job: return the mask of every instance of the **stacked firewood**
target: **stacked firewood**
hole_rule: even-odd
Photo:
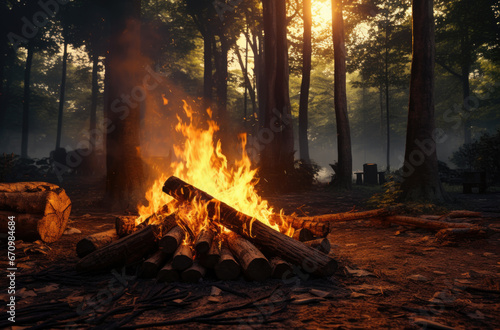
[[[455,211],[441,217],[425,218],[399,215],[399,206],[362,212],[350,212],[309,217],[274,215],[270,220],[275,223],[287,222],[295,231],[292,238],[237,210],[176,177],[170,177],[164,184],[163,191],[173,197],[177,210],[187,207],[195,200],[204,203],[210,224],[194,235],[188,223],[183,217],[183,212],[171,212],[171,205],[167,205],[155,214],[138,225],[134,216],[116,218],[116,229],[90,236],[77,243],[77,253],[82,258],[76,268],[82,271],[96,271],[121,266],[141,263],[140,274],[144,277],[155,277],[160,281],[170,282],[179,280],[195,282],[210,273],[222,280],[229,280],[238,278],[241,272],[248,280],[264,280],[270,277],[282,278],[292,275],[293,271],[299,269],[308,273],[324,276],[332,275],[337,267],[336,261],[328,256],[330,244],[326,237],[334,223],[358,220],[368,220],[388,225],[396,224],[439,231],[436,235],[437,240],[446,240],[463,237],[483,237],[487,229],[468,223],[444,221],[456,218],[481,217],[479,213],[464,211]],[[222,233],[221,228],[229,229]]]
[[[197,282],[207,274],[211,274],[221,280],[235,280],[242,274],[246,279],[260,281],[270,278],[285,278],[293,275],[294,268],[298,267],[307,272],[323,276],[332,275],[337,267],[336,261],[328,256],[330,244],[326,238],[318,238],[307,228],[296,230],[293,238],[285,235],[219,201],[198,189],[172,176],[165,184],[164,190],[176,199],[178,212],[168,213],[172,207],[167,205],[154,215],[137,225],[135,216],[118,217],[115,222],[115,229],[92,235],[81,240],[77,245],[77,254],[82,258],[77,265],[79,271],[97,271],[125,265],[140,265],[139,275],[146,278],[155,278],[162,282],[184,281],[189,282]],[[207,203],[208,216],[211,223],[194,234],[187,221],[183,217],[182,208],[195,199]],[[223,227],[231,230],[222,232]]]

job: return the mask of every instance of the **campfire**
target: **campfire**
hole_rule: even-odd
[[[325,223],[295,222],[276,211],[255,192],[256,173],[245,150],[246,136],[240,135],[241,158],[232,164],[223,153],[220,141],[215,141],[214,136],[219,128],[208,109],[208,122],[200,123],[194,111],[184,102],[184,114],[187,120],[177,116],[178,121],[175,130],[183,136],[183,143],[173,147],[177,161],[172,162],[170,170],[173,175],[168,178],[162,174],[145,194],[149,203],[138,207],[139,217],[117,217],[116,230],[101,235],[97,238],[82,240],[77,247],[78,254],[85,257],[77,264],[80,270],[98,270],[115,266],[143,262],[140,272],[143,277],[157,277],[159,281],[182,281],[196,282],[212,269],[218,279],[229,280],[238,278],[241,272],[248,280],[264,280],[270,277],[281,278],[292,276],[294,271],[300,268],[304,271],[324,276],[333,274],[338,264],[326,254],[330,250],[328,240],[323,238],[328,232]],[[112,244],[99,249],[95,242],[112,240],[120,238]],[[209,128],[202,129],[203,123]]]

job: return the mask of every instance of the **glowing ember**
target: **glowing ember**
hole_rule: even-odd
[[[230,165],[228,160],[222,152],[220,140],[214,143],[214,134],[220,129],[212,117],[212,113],[209,108],[207,112],[210,118],[207,122],[209,129],[202,129],[198,127],[194,113],[188,104],[184,101],[183,109],[188,119],[187,123],[177,115],[178,123],[175,128],[184,138],[183,144],[174,146],[174,151],[178,161],[171,164],[172,174],[204,191],[240,211],[263,222],[273,228],[290,235],[293,230],[287,225],[281,228],[276,224],[272,224],[269,220],[273,212],[267,201],[262,199],[256,192],[254,187],[256,183],[255,177],[256,169],[252,169],[251,162],[245,150],[246,140],[246,135],[240,135],[241,147],[241,158]],[[156,212],[164,205],[173,199],[162,191],[162,187],[168,176],[163,174],[146,193],[146,197],[149,202],[149,206],[139,206],[140,222]],[[184,220],[188,222],[192,231],[196,234],[209,223],[206,214],[205,205],[194,202],[189,208],[179,210]]]

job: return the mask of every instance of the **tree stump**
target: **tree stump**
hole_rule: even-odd
[[[71,201],[63,189],[56,185],[43,182],[19,182],[17,183],[0,183],[0,233],[7,233],[7,224],[9,220],[8,216],[14,216],[16,224],[15,231],[15,238],[28,241],[34,241],[40,239],[48,244],[57,241],[62,235],[66,228],[71,209]]]

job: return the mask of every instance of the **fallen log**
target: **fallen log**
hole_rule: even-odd
[[[321,222],[306,220],[301,219],[303,218],[285,217],[286,222],[295,229],[306,229],[310,231],[313,235],[321,237],[325,237],[330,231],[330,227],[328,222]]]
[[[138,229],[136,227],[136,222],[137,216],[117,216],[115,219],[115,230],[117,234],[120,238],[129,235]]]
[[[307,241],[313,240],[314,239],[314,235],[313,234],[310,230],[305,228],[296,229],[292,237],[297,240],[302,242]]]
[[[158,225],[150,225],[129,235],[87,255],[78,262],[76,266],[77,271],[83,272],[86,271],[100,271],[133,264],[141,260],[146,253],[157,247],[157,234],[160,230]]]
[[[322,252],[326,254],[328,254],[329,253],[331,249],[331,245],[328,239],[326,238],[321,238],[313,240],[307,241],[306,241],[303,243]]]
[[[474,239],[485,238],[489,235],[486,230],[479,228],[475,227],[473,228],[448,228],[442,229],[437,232],[435,236],[437,240],[441,242],[450,241],[454,241],[462,239]]]
[[[184,270],[181,274],[181,278],[183,282],[193,283],[197,283],[201,280],[200,279],[204,277],[206,272],[205,268],[195,261],[190,267]]]
[[[63,189],[56,185],[43,182],[21,182],[17,183],[0,183],[0,211],[3,211],[0,220],[0,233],[8,233],[8,228],[9,216],[14,217],[16,232],[16,239],[28,241],[34,241],[40,239],[48,244],[57,241],[62,235],[66,228],[71,209],[71,201]]]
[[[226,236],[229,249],[237,257],[242,268],[244,276],[249,280],[262,281],[267,279],[272,275],[272,270],[268,260],[256,247],[247,240],[240,236],[234,233],[231,233]]]
[[[86,237],[80,240],[76,245],[76,250],[78,257],[82,258],[91,253],[107,245],[108,245],[114,241],[118,240],[118,236],[115,229],[111,229],[106,231],[93,234]]]
[[[168,262],[159,272],[157,278],[158,282],[167,282],[169,283],[179,281],[180,277],[179,272],[172,267],[172,262]]]
[[[216,239],[213,239],[209,250],[206,254],[201,255],[197,256],[201,265],[206,268],[214,268],[220,260],[221,254],[219,243]]]
[[[185,238],[185,231],[179,226],[175,226],[162,237],[159,242],[159,246],[167,253],[174,253],[178,248]]]
[[[282,279],[284,280],[293,276],[293,273],[291,265],[285,261],[280,258],[276,257],[272,257],[274,258],[271,258],[270,263],[272,270],[272,278],[278,279]]]
[[[327,214],[315,216],[305,217],[298,217],[284,216],[286,221],[291,222],[295,219],[299,219],[303,221],[318,222],[340,222],[366,219],[374,217],[387,216],[394,212],[396,208],[390,209],[382,208],[378,209],[360,212],[348,212],[332,214]]]
[[[454,210],[440,217],[440,219],[447,218],[451,218],[449,219],[456,218],[481,218],[483,213],[479,212],[463,210]]]
[[[440,221],[432,220],[428,220],[420,218],[415,217],[405,216],[395,215],[397,216],[390,216],[383,218],[387,221],[394,223],[427,229],[438,230],[448,228],[470,228],[473,226],[468,223],[451,223]]]
[[[234,280],[238,278],[242,269],[234,257],[227,245],[227,242],[223,241],[221,246],[220,255],[220,259],[215,266],[215,271],[216,277],[220,280]]]
[[[256,219],[237,211],[228,205],[214,198],[208,194],[190,185],[176,177],[172,176],[164,184],[163,191],[181,202],[191,201],[195,198],[207,204],[207,209],[209,218],[221,224],[248,239],[270,254],[277,256],[293,264],[300,265],[307,272],[319,275],[332,275],[337,268],[337,262],[323,253],[316,250],[273,229]]]
[[[146,278],[151,278],[156,277],[160,269],[164,266],[170,255],[162,250],[156,251],[153,255],[143,262],[139,273],[141,277]]]
[[[172,262],[172,266],[175,270],[182,271],[192,266],[193,262],[193,258],[191,249],[188,245],[182,244],[181,244],[175,252],[173,258]]]
[[[197,236],[195,243],[195,250],[197,254],[206,254],[209,250],[215,234],[215,232],[209,228],[205,228],[201,230]]]

